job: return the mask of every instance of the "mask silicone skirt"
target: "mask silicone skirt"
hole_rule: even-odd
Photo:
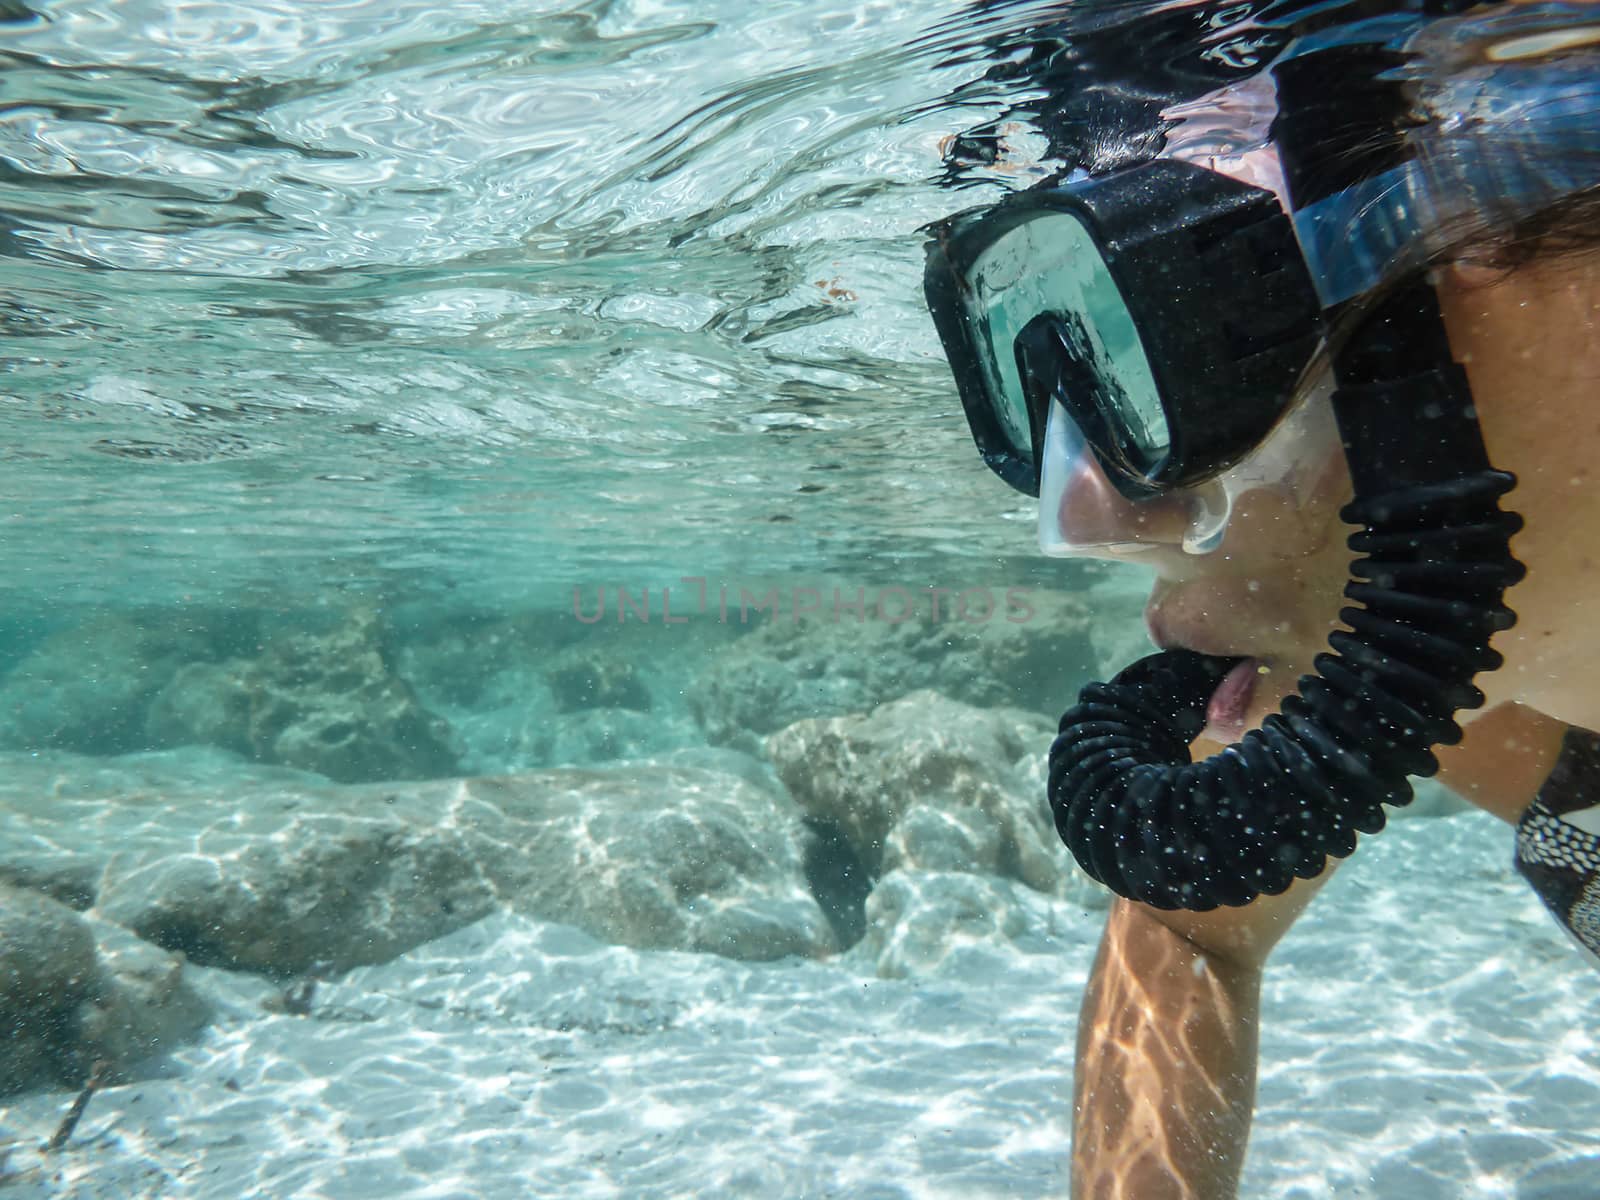
[[[1323,542],[1338,501],[1329,498],[1330,485],[1344,475],[1336,469],[1342,454],[1328,386],[1318,386],[1299,400],[1259,448],[1219,475],[1184,488],[1130,498],[1112,484],[1073,418],[1059,402],[1050,406],[1041,448],[1039,534],[1040,552],[1053,557],[1131,555],[1159,546],[1180,549],[1191,556],[1211,555],[1224,545],[1236,513],[1249,525],[1251,515],[1269,509],[1273,540],[1296,558]]]

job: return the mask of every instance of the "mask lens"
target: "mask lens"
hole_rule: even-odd
[[[967,274],[969,314],[980,338],[982,367],[995,420],[1017,456],[1037,466],[1037,450],[1050,400],[1060,399],[1109,466],[1144,482],[1155,476],[1170,451],[1170,431],[1145,351],[1130,313],[1096,245],[1082,222],[1071,213],[1045,210],[1029,216],[1000,235],[977,255]]]
[[[1114,364],[1098,359],[1093,337],[1077,314],[1044,313],[1027,324],[1014,345],[1018,373],[1029,397],[1031,413],[1049,412],[1051,404],[1063,405],[1090,437],[1098,455],[1110,471],[1138,485],[1133,490],[1142,496],[1151,488],[1170,451],[1170,433],[1164,410],[1157,404],[1152,411],[1125,390]]]

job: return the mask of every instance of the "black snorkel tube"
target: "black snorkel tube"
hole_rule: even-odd
[[[1384,805],[1403,806],[1413,798],[1408,776],[1431,776],[1438,766],[1431,747],[1460,741],[1454,714],[1485,702],[1472,678],[1502,663],[1488,641],[1515,622],[1503,594],[1525,574],[1508,547],[1522,520],[1498,503],[1516,481],[1489,464],[1464,370],[1452,360],[1436,294],[1420,277],[1388,294],[1334,357],[1334,408],[1354,487],[1354,498],[1340,513],[1346,523],[1364,527],[1348,539],[1355,559],[1339,618],[1345,625],[1277,713],[1218,755],[1191,763],[1188,746],[1204,725],[1207,700],[1236,660],[1171,649],[1142,659],[1110,680],[1083,688],[1050,751],[1048,794],[1057,830],[1083,869],[1119,895],[1162,909],[1207,910],[1285,891],[1295,878],[1313,878],[1385,824]]]

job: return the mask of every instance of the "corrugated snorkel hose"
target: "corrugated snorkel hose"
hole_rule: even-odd
[[[1240,742],[1201,762],[1189,762],[1188,745],[1204,725],[1207,700],[1225,673],[1239,661],[1175,649],[1144,658],[1107,683],[1090,684],[1063,718],[1050,754],[1048,794],[1058,831],[1083,869],[1120,895],[1160,908],[1204,911],[1283,892],[1296,877],[1311,878],[1355,849],[1358,833],[1377,833],[1385,824],[1383,805],[1403,806],[1413,798],[1408,777],[1438,770],[1431,747],[1460,741],[1455,711],[1484,703],[1471,678],[1501,665],[1489,638],[1515,622],[1503,593],[1525,573],[1508,548],[1522,520],[1498,505],[1516,480],[1489,467],[1465,375],[1451,360],[1432,289],[1419,283],[1392,296],[1336,362],[1335,410],[1356,490],[1340,516],[1363,529],[1348,540],[1356,559],[1343,595],[1361,606],[1340,609],[1343,624],[1294,695]]]

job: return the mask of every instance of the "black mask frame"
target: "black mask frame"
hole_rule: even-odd
[[[1045,416],[1052,397],[1063,400],[1112,485],[1132,500],[1205,481],[1240,460],[1261,442],[1288,409],[1322,339],[1321,306],[1288,217],[1274,193],[1177,160],[1155,160],[1102,179],[1020,193],[994,207],[961,213],[930,228],[924,277],[924,293],[955,378],[974,440],[985,462],[1013,488],[1037,497]],[[1133,323],[1169,438],[1157,454],[1145,450],[1112,367],[1093,352],[1095,313],[1063,308],[1028,314],[1013,346],[997,345],[974,286],[987,253],[1022,226],[1042,219],[1074,222],[1087,236]],[[1023,396],[1006,396],[1000,358],[1014,354]]]

